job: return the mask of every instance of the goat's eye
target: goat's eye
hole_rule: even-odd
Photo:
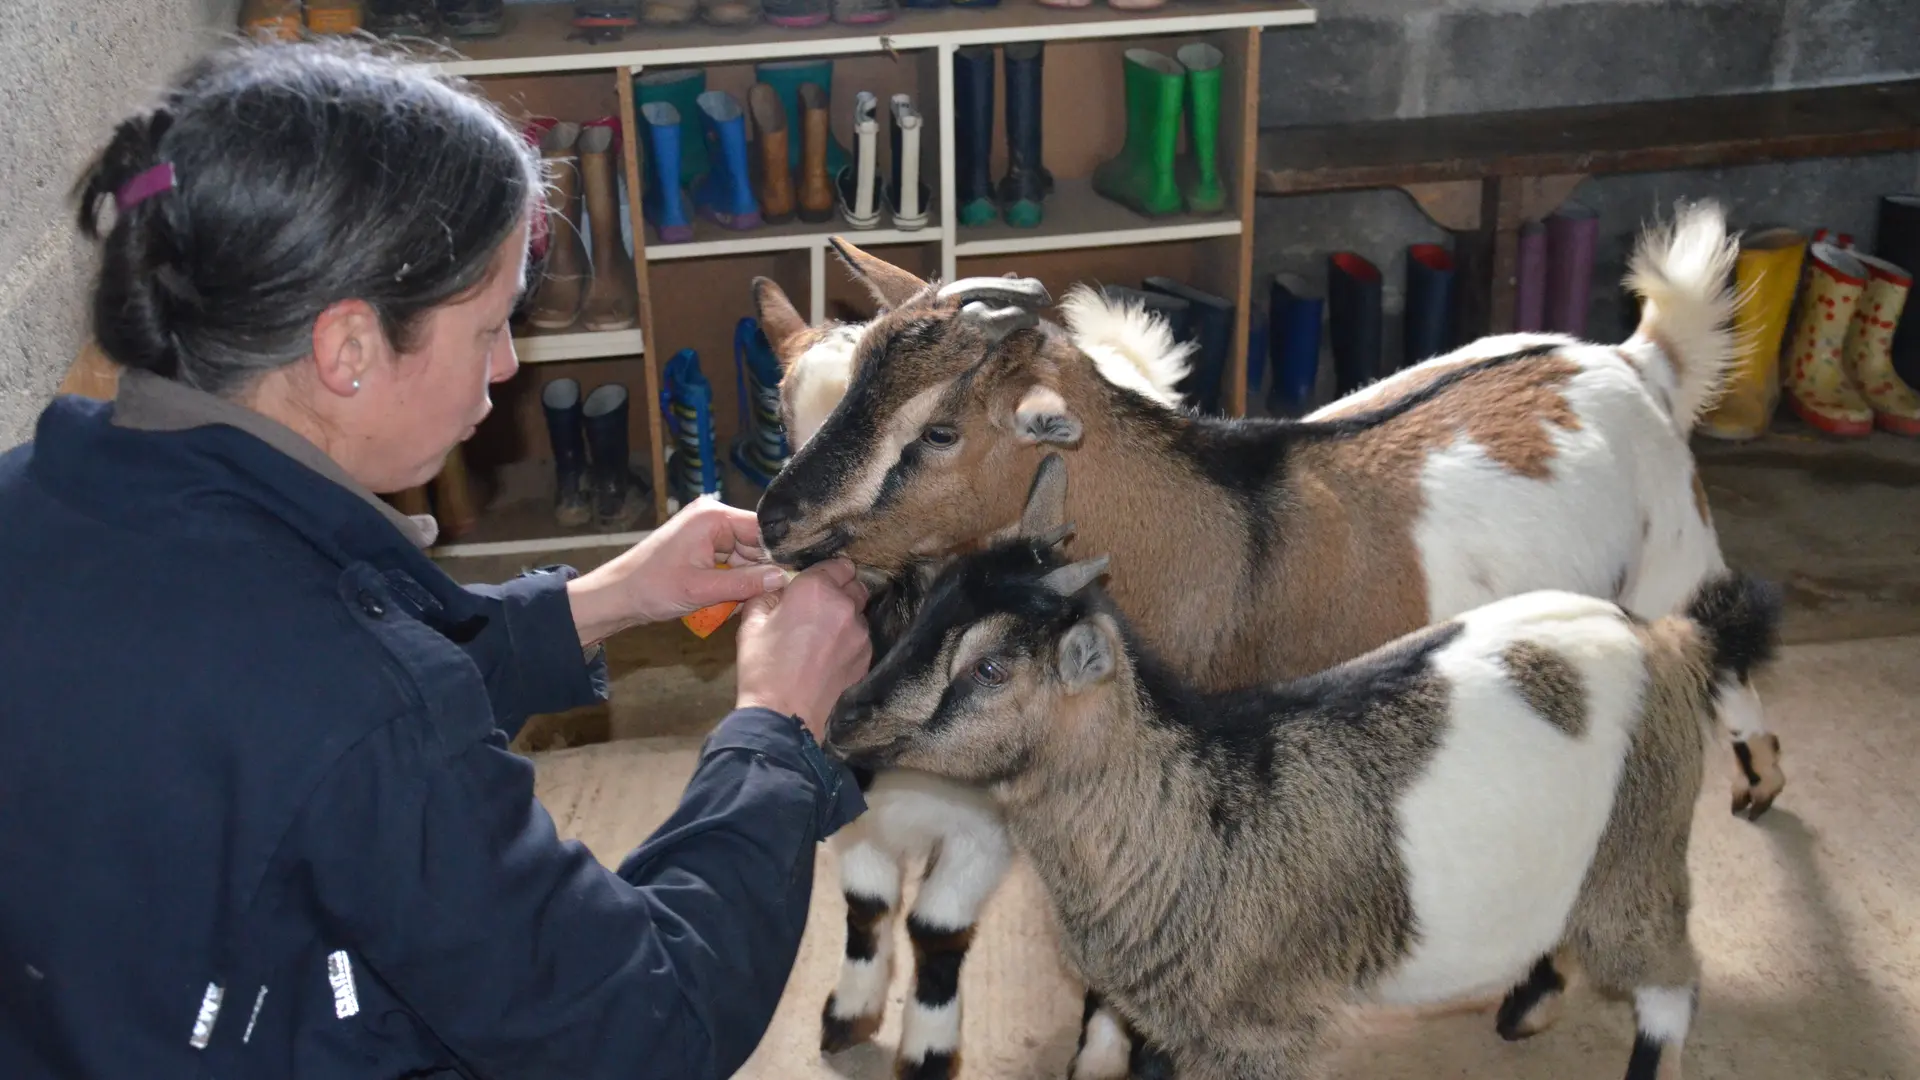
[[[957,432],[950,427],[940,426],[931,426],[924,430],[921,439],[929,445],[936,448],[946,448],[951,446],[958,440]]]
[[[992,658],[983,658],[973,665],[971,675],[974,680],[984,686],[995,687],[1002,685],[1008,679],[1005,667]]]

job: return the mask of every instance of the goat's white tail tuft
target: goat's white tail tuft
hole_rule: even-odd
[[[1070,288],[1058,307],[1078,347],[1092,359],[1102,376],[1114,383],[1137,391],[1175,408],[1181,406],[1181,396],[1175,387],[1188,374],[1191,355],[1197,347],[1193,342],[1175,342],[1169,323],[1145,306],[1109,299],[1105,294],[1080,282]]]
[[[1625,284],[1642,302],[1640,323],[1626,346],[1650,360],[1656,355],[1665,361],[1665,373],[1644,369],[1650,378],[1663,378],[1670,392],[1672,422],[1683,435],[1691,430],[1696,420],[1717,398],[1738,352],[1731,321],[1738,301],[1731,278],[1739,253],[1738,239],[1728,234],[1724,212],[1715,201],[1680,206],[1672,223],[1647,227],[1629,260]]]

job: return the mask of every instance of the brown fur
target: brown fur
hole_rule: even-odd
[[[1683,986],[1697,981],[1699,963],[1688,936],[1687,920],[1691,894],[1687,858],[1694,808],[1700,790],[1707,733],[1704,724],[1712,712],[1709,688],[1713,675],[1707,648],[1691,622],[1665,617],[1639,630],[1647,645],[1649,683],[1641,723],[1630,744],[1612,812],[1573,911],[1567,943],[1598,991],[1620,996],[1646,985]]]
[[[1584,734],[1587,724],[1585,689],[1576,668],[1562,655],[1532,642],[1520,641],[1509,645],[1502,659],[1521,696],[1531,708],[1570,736],[1577,738]]]
[[[899,570],[906,555],[943,553],[1015,522],[1040,456],[1057,447],[1021,441],[1015,434],[1016,405],[1038,385],[1058,394],[1083,431],[1069,451],[1076,482],[1067,507],[1081,549],[1112,555],[1115,598],[1151,645],[1208,689],[1307,673],[1360,653],[1427,622],[1429,607],[1412,531],[1422,507],[1417,478],[1423,457],[1463,433],[1518,476],[1544,477],[1554,452],[1548,429],[1579,426],[1561,388],[1579,370],[1570,360],[1550,356],[1475,373],[1403,416],[1348,438],[1304,443],[1291,454],[1285,479],[1293,498],[1262,525],[1277,539],[1269,563],[1240,577],[1249,526],[1241,508],[1166,452],[1167,420],[1156,414],[1148,427],[1114,404],[1115,390],[1058,330],[1017,332],[994,350],[929,298],[924,282],[839,241],[835,249],[887,310],[870,324],[863,341],[912,340],[912,346],[888,349],[872,414],[888,418],[917,392],[966,372],[966,380],[951,385],[938,412],[953,417],[964,438],[945,465],[922,469],[880,513],[866,513],[857,492],[845,507],[805,506],[810,523],[851,523],[857,535],[842,553],[885,574]],[[1397,375],[1392,399],[1417,390],[1440,372]],[[818,528],[790,538],[777,558],[821,539]]]

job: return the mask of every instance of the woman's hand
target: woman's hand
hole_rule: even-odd
[[[854,566],[842,558],[813,567],[795,577],[782,591],[747,602],[737,639],[737,707],[763,707],[798,718],[820,743],[827,719],[842,692],[866,674],[871,660],[871,645],[864,615],[868,590],[856,580]]]
[[[754,512],[727,505],[707,494],[686,505],[639,544],[569,584],[570,599],[583,644],[589,646],[633,625],[675,618],[722,601],[743,601],[783,587],[786,573],[766,561]],[[722,570],[715,567],[722,556],[732,565]]]

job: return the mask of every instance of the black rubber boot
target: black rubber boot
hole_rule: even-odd
[[[435,0],[368,0],[365,10],[363,26],[369,33],[386,36],[423,36],[435,32],[438,27],[438,14]]]
[[[554,457],[556,480],[554,511],[556,522],[564,527],[575,527],[587,524],[592,516],[585,479],[588,462],[584,430],[584,417],[579,384],[569,377],[550,381],[542,391],[542,404]]]
[[[1874,245],[1871,254],[1913,272],[1920,271],[1920,192],[1884,196],[1880,199]],[[1891,354],[1896,374],[1910,387],[1920,387],[1920,313],[1911,313],[1898,320],[1891,347]],[[1918,305],[1910,301],[1908,307],[1909,313]]]
[[[500,34],[504,19],[504,0],[439,0],[439,12],[443,26],[450,35],[457,37],[484,37]]]
[[[964,226],[985,225],[997,219],[995,193],[990,171],[993,125],[994,76],[995,53],[991,46],[969,46],[955,50],[954,61],[955,154],[954,158],[957,224]]]
[[[1043,203],[1053,190],[1054,179],[1042,163],[1043,43],[1010,43],[1004,48],[1005,122],[1008,144],[1008,169],[997,186],[997,199],[1004,221],[1019,228],[1036,228],[1043,219]]]
[[[629,462],[629,440],[628,427],[629,395],[625,387],[618,384],[606,384],[595,389],[587,398],[583,410],[585,431],[592,455],[590,486],[594,515],[599,528],[610,529],[629,527],[639,521],[651,486],[632,472]]]
[[[1456,272],[1451,253],[1438,244],[1416,244],[1409,247],[1407,257],[1402,368],[1451,351],[1454,346],[1454,303]]]
[[[1232,344],[1236,312],[1234,302],[1167,277],[1153,276],[1142,280],[1147,291],[1184,300],[1188,305],[1190,337],[1198,345],[1191,359],[1189,373],[1177,386],[1187,402],[1205,413],[1219,414],[1222,410],[1222,377]]]
[[[1380,378],[1384,373],[1382,369],[1382,276],[1374,264],[1354,252],[1339,252],[1328,258],[1328,319],[1330,343],[1335,365],[1336,395],[1343,396]]]

